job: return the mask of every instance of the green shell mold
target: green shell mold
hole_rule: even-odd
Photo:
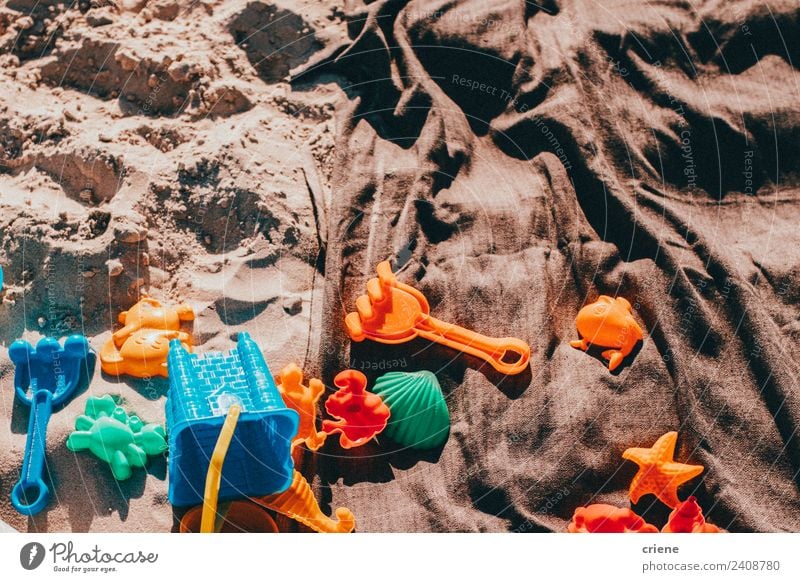
[[[450,415],[441,388],[435,374],[429,371],[407,372],[390,372],[377,379],[372,391],[380,396],[391,411],[391,416],[384,434],[401,445],[416,449],[429,449],[439,447],[448,440],[450,428]]]

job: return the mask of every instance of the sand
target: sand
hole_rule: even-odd
[[[5,277],[0,318],[0,518],[21,531],[169,531],[173,526],[172,510],[166,499],[165,460],[158,458],[123,484],[115,482],[106,466],[87,454],[71,454],[63,444],[88,396],[108,393],[120,396],[125,406],[149,421],[163,421],[166,383],[112,378],[97,372],[90,388],[52,417],[48,433],[48,458],[54,503],[32,520],[18,514],[10,505],[9,492],[19,475],[29,414],[13,397],[13,370],[5,351],[14,339],[83,332],[97,350],[108,338],[119,314],[144,293],[167,302],[187,302],[195,308],[194,337],[199,351],[230,349],[239,330],[247,330],[260,343],[274,372],[291,361],[307,367],[315,339],[310,330],[321,300],[320,247],[331,176],[335,105],[343,93],[335,83],[324,80],[308,87],[288,84],[290,71],[346,34],[336,3],[315,1],[282,3],[159,0],[132,2],[80,2],[71,3],[11,1],[0,12],[0,258]]]

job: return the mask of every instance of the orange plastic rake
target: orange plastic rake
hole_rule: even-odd
[[[485,336],[453,324],[446,323],[431,316],[429,304],[424,295],[416,289],[397,280],[387,260],[377,265],[378,277],[368,280],[367,293],[356,300],[356,312],[349,313],[344,320],[349,336],[353,341],[360,342],[367,338],[381,343],[394,344],[406,342],[418,337],[424,338],[483,359],[499,372],[510,375],[518,374],[527,368],[530,357],[530,346],[520,339],[511,337],[497,338]]]

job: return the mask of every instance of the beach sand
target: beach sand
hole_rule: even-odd
[[[5,271],[0,328],[0,518],[22,531],[169,531],[173,526],[172,508],[167,502],[166,461],[159,457],[126,482],[115,482],[107,466],[87,453],[69,453],[64,443],[89,395],[112,394],[147,421],[163,422],[166,381],[110,377],[97,370],[90,388],[52,416],[47,435],[52,504],[33,519],[19,515],[10,505],[9,492],[19,476],[29,413],[13,396],[13,368],[5,352],[14,339],[83,332],[97,351],[119,325],[116,317],[145,293],[168,303],[188,302],[196,312],[193,330],[196,351],[231,349],[238,331],[246,329],[261,346],[274,374],[291,361],[314,371],[308,353],[315,348],[311,325],[321,306],[320,233],[329,193],[334,130],[333,108],[343,93],[336,83],[322,81],[310,87],[288,85],[289,71],[345,34],[335,2],[292,2],[290,6],[240,1],[197,2],[160,0],[149,2],[84,2],[67,9],[52,2],[9,2],[0,12],[0,261]]]

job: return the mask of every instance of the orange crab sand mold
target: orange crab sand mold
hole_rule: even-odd
[[[681,504],[677,494],[678,487],[682,484],[701,474],[704,470],[704,466],[683,464],[673,460],[678,433],[673,431],[662,435],[651,448],[629,448],[623,452],[622,457],[639,465],[639,470],[631,482],[629,495],[632,502],[637,503],[642,496],[651,493],[669,507],[674,508]]]
[[[179,339],[191,351],[192,340],[191,335],[181,330],[181,322],[194,320],[194,312],[190,306],[183,304],[176,307],[164,307],[159,300],[143,296],[130,310],[120,313],[118,321],[125,326],[113,333],[112,337],[102,348],[99,354],[102,370],[107,374],[117,376],[124,374],[140,378],[158,376],[167,377],[167,360],[170,339]]]
[[[594,504],[584,507],[580,507],[575,510],[573,517],[568,526],[568,533],[658,533],[658,529],[647,522],[628,508],[620,508],[605,504]]]
[[[334,383],[338,390],[325,401],[325,410],[337,420],[325,419],[322,424],[323,430],[329,434],[339,433],[339,443],[342,448],[349,449],[363,445],[371,440],[386,428],[391,412],[380,396],[366,390],[367,378],[363,373],[356,370],[343,370],[334,379]]]

